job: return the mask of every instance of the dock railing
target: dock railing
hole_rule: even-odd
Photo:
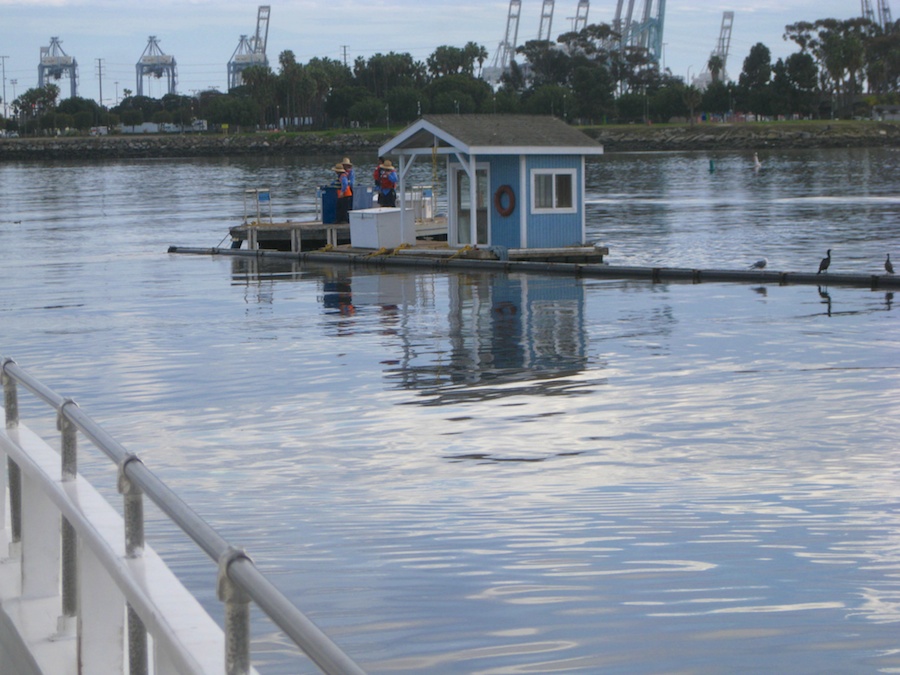
[[[364,672],[261,573],[244,550],[231,545],[146,467],[139,457],[125,449],[72,401],[55,393],[8,358],[0,358],[0,378],[3,383],[5,428],[0,432],[0,539],[9,542],[8,557],[0,549],[0,620],[0,631],[13,625],[19,672],[100,673],[225,673],[233,675],[251,674],[249,605],[253,601],[326,675],[360,674]],[[217,596],[224,604],[224,633],[144,540],[143,498],[144,494],[217,564]],[[124,499],[122,517],[77,471],[79,432],[118,467],[118,489]],[[60,450],[53,448],[19,421],[19,384],[55,410]],[[0,635],[0,655],[11,651]]]

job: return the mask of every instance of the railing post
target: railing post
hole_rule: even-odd
[[[118,490],[123,496],[126,557],[131,558],[138,558],[143,555],[144,543],[143,491],[127,475],[127,466],[133,462],[142,462],[137,455],[129,454],[119,463]],[[146,675],[148,671],[148,648],[146,628],[141,619],[129,603],[127,609],[128,657],[130,675]]]
[[[225,604],[225,675],[247,675],[250,671],[250,646],[249,595],[235,584],[228,576],[228,568],[232,562],[240,558],[251,560],[243,550],[231,547],[220,557],[217,587],[218,598]]]
[[[8,459],[8,481],[10,496],[11,544],[18,544],[21,540],[22,506],[22,497],[21,474],[19,467],[12,459]],[[4,358],[0,367],[0,376],[2,380],[4,391],[4,402],[6,425],[7,430],[17,429],[19,424],[19,415],[16,381],[5,372],[8,364],[15,364],[15,361],[9,358]]]
[[[78,612],[78,569],[77,538],[74,528],[63,516],[61,524],[62,554],[62,615],[59,627],[60,633],[68,632],[67,621],[76,617]],[[57,419],[57,427],[61,434],[61,481],[66,482],[74,481],[77,476],[77,427],[65,416],[65,408],[69,405],[78,405],[68,397],[59,405]]]

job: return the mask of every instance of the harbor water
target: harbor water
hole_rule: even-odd
[[[270,187],[276,217],[300,219],[314,212],[315,187],[329,178],[335,157],[0,163],[0,352],[85,409],[230,541],[245,548],[261,569],[344,650],[370,673],[900,673],[900,313],[891,292],[839,287],[669,283],[509,274],[409,272],[166,253],[169,246],[215,247],[242,218],[244,189]],[[900,152],[880,148],[816,151],[761,151],[762,169],[753,170],[752,153],[609,154],[587,164],[588,238],[609,247],[612,264],[743,269],[764,256],[770,270],[814,271],[829,248],[834,272],[881,274],[886,253],[900,261]],[[148,540],[220,622],[213,564],[149,508]],[[254,614],[254,660],[266,675],[317,672],[263,617]],[[84,441],[78,466],[116,505],[115,471]],[[42,405],[22,395],[22,421],[51,437],[55,424]],[[442,184],[444,169],[429,162],[416,167],[413,182]],[[354,157],[363,181],[376,157]]]

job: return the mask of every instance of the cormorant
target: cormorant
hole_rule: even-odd
[[[884,263],[884,267],[885,271],[889,274],[894,274],[894,269],[892,264],[890,260],[889,254],[888,253],[886,259]]]
[[[821,273],[825,271],[829,268],[831,260],[831,249],[828,249],[826,257],[821,260],[817,273],[817,274]]]

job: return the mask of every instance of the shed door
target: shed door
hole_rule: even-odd
[[[473,228],[471,207],[473,198],[470,179],[466,171],[458,168],[453,170],[454,178],[455,198],[453,202],[453,220],[456,224],[455,231],[455,244],[460,246],[469,244],[488,245],[488,220],[489,216],[488,173],[487,168],[476,168],[476,180],[475,201],[476,221]]]

